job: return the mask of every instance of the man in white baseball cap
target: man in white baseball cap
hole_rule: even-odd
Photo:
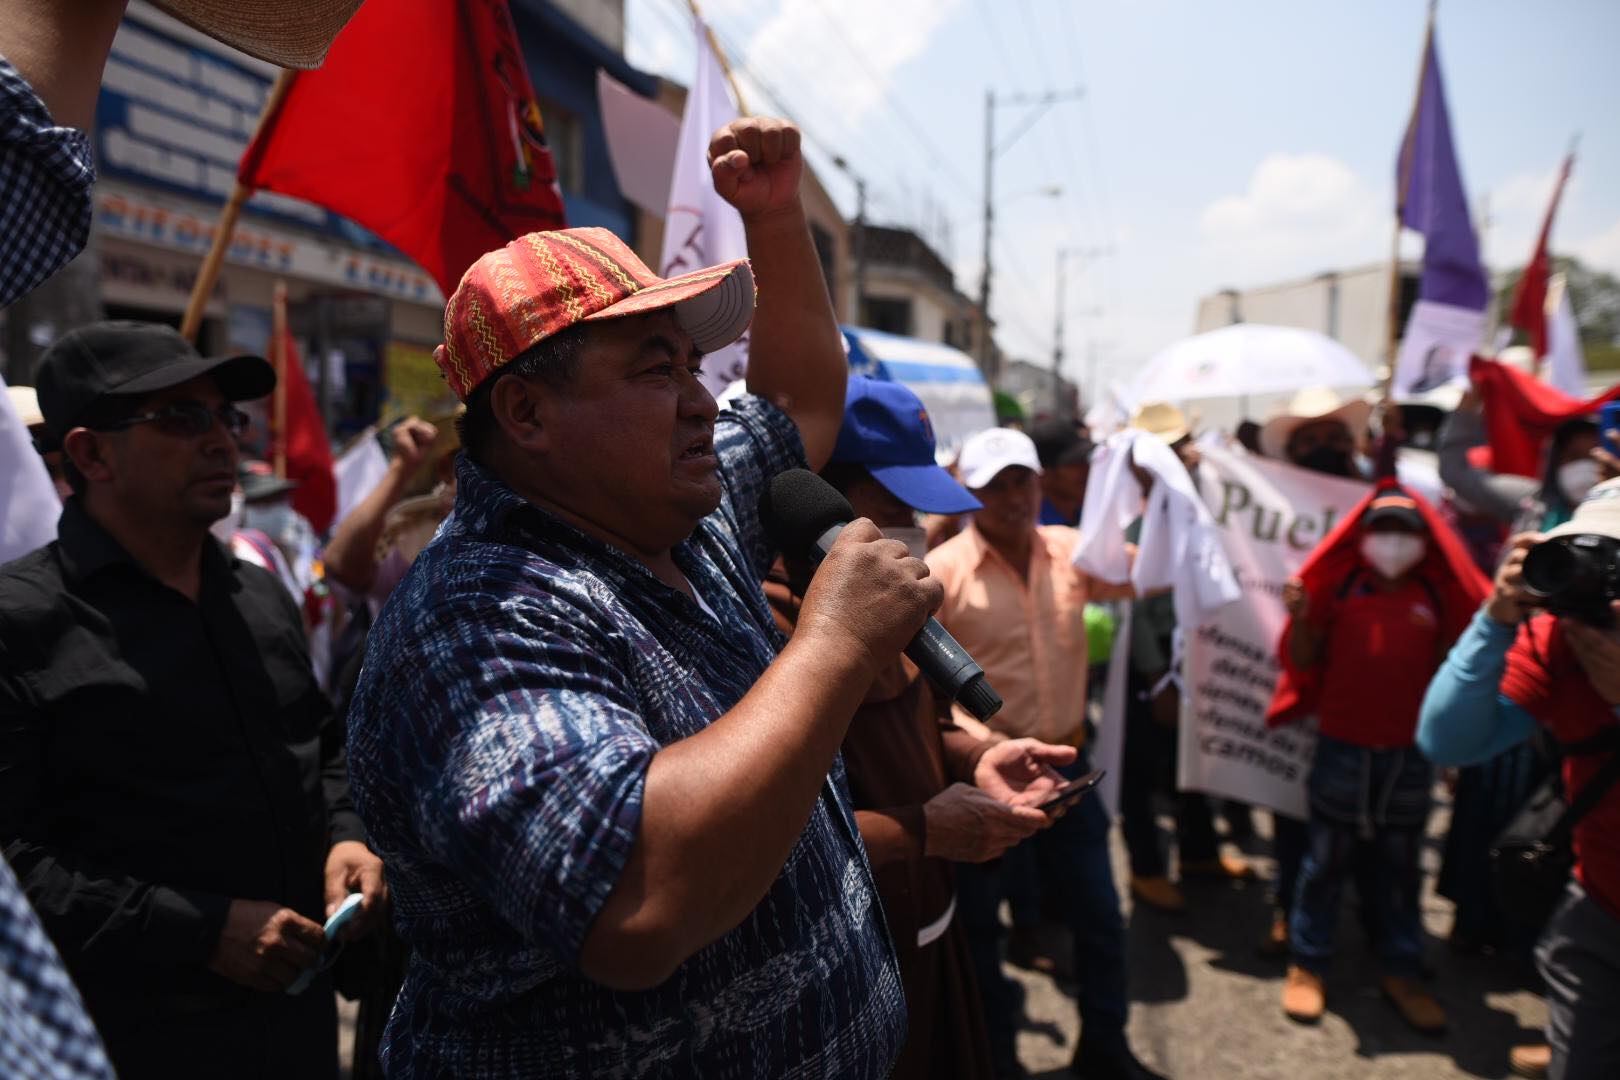
[[[1129,598],[1130,585],[1106,586],[1093,581],[1070,562],[1080,536],[1076,528],[1038,524],[1041,467],[1034,440],[1020,431],[998,428],[977,433],[964,444],[958,460],[961,481],[983,505],[968,528],[929,553],[927,563],[946,596],[935,616],[984,668],[1006,703],[987,728],[961,713],[957,723],[990,739],[1029,737],[1081,748],[1075,764],[1060,770],[1072,779],[1092,770],[1083,745],[1088,654],[1083,611],[1088,599]],[[1079,995],[1083,1034],[1073,1065],[1078,1075],[1101,1078],[1153,1076],[1131,1053],[1125,1034],[1127,1016],[1125,931],[1108,853],[1109,818],[1095,799],[1083,799],[1052,826],[1007,852],[999,864],[959,866],[959,912],[973,948],[994,1062],[999,1073],[1015,1071],[1016,998],[999,966],[1000,907],[1010,876],[1040,867],[1042,894],[1051,898],[1073,930],[1073,969],[1084,974]]]

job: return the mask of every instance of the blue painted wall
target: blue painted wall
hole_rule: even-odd
[[[596,90],[597,69],[602,68],[637,92],[650,97],[656,92],[657,79],[630,67],[623,58],[545,0],[512,0],[511,10],[535,93],[574,113],[580,119],[583,160],[581,191],[563,191],[569,226],[601,226],[609,229],[633,245],[634,209],[620,194],[609,157]]]

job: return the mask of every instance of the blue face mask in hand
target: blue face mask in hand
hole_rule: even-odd
[[[327,944],[315,966],[305,970],[284,992],[289,995],[300,995],[314,980],[317,976],[330,968],[340,956],[344,943],[337,941],[338,934],[359,912],[362,900],[361,894],[353,893],[348,896],[322,927]]]

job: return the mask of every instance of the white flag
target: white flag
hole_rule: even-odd
[[[9,394],[0,394],[0,562],[8,562],[44,546],[56,538],[61,502],[43,461],[33,444],[30,434],[12,404]],[[0,391],[6,387],[0,378]]]
[[[1398,400],[1426,393],[1452,383],[1466,383],[1468,376],[1469,359],[1479,348],[1484,332],[1484,312],[1433,301],[1418,300],[1412,309],[1396,359],[1391,400]]]
[[[711,135],[740,115],[729,94],[726,80],[702,22],[693,18],[698,66],[682,117],[671,184],[659,272],[665,278],[748,256],[743,226],[739,213],[714,191],[707,153]],[[735,343],[704,358],[704,382],[716,396],[746,372],[748,334]]]
[[[333,524],[334,529],[374,490],[387,473],[389,461],[377,441],[375,430],[369,430],[338,458],[333,469],[337,487],[337,510]]]
[[[1578,327],[1568,293],[1566,275],[1556,274],[1550,281],[1545,308],[1547,323],[1547,352],[1543,377],[1550,385],[1574,397],[1583,398],[1587,396],[1586,382],[1587,374],[1579,337]]]

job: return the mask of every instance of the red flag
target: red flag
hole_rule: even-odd
[[[317,534],[324,534],[331,525],[337,510],[337,493],[333,457],[322,416],[291,334],[283,333],[283,362],[278,373],[278,394],[284,395],[285,430],[272,430],[270,459],[275,461],[277,448],[284,450],[286,478],[299,482],[289,499],[292,506],[309,521]]]
[[[1441,609],[1442,633],[1446,641],[1455,641],[1490,591],[1490,583],[1474,563],[1460,537],[1428,502],[1392,479],[1384,479],[1356,506],[1314,550],[1297,573],[1315,609],[1342,587],[1350,573],[1363,563],[1358,547],[1362,534],[1362,519],[1373,500],[1391,490],[1400,490],[1413,500],[1425,522],[1429,538],[1424,558],[1412,572],[1423,578],[1435,592]],[[1277,649],[1282,671],[1265,718],[1266,726],[1277,727],[1315,713],[1321,693],[1321,669],[1298,669],[1287,646],[1294,622],[1291,615],[1285,623]]]
[[[1547,440],[1559,425],[1570,419],[1593,414],[1607,401],[1620,399],[1620,384],[1587,401],[1578,400],[1516,368],[1476,356],[1470,362],[1470,377],[1481,398],[1493,471],[1539,478],[1543,464],[1541,459]]]
[[[1548,245],[1550,232],[1559,202],[1573,164],[1573,152],[1564,161],[1531,260],[1522,273],[1515,292],[1510,319],[1512,325],[1524,331],[1538,360],[1546,354],[1548,333],[1545,307],[1551,266]]]
[[[307,199],[366,226],[421,265],[448,297],[475,258],[529,231],[563,228],[566,223],[555,171],[506,0],[373,0],[363,5],[337,39],[320,69],[297,72],[277,112],[266,119],[239,163],[238,178],[245,186]]]

